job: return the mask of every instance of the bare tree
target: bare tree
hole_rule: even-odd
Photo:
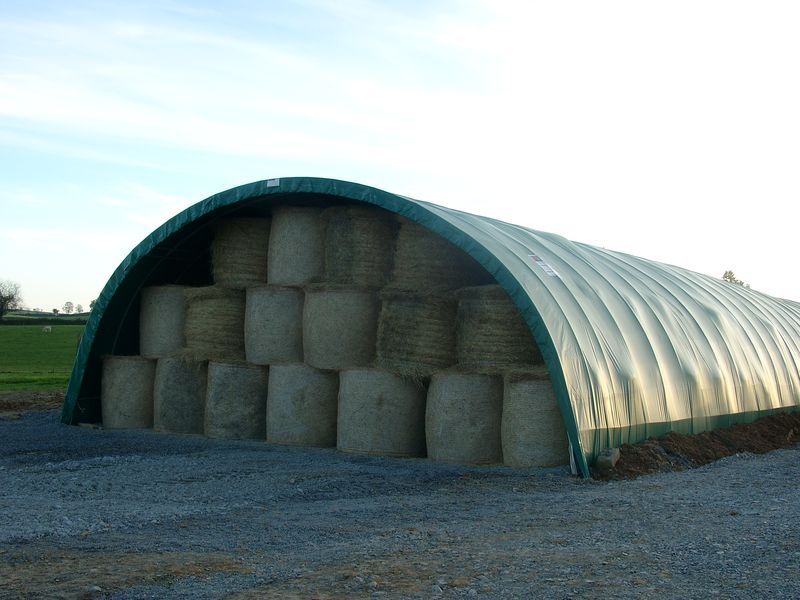
[[[8,280],[0,280],[0,319],[10,310],[16,309],[21,305],[22,301],[19,284]]]
[[[74,311],[74,306],[72,302],[68,301],[64,304],[63,308],[63,312],[66,314],[70,314]]]
[[[78,313],[83,313],[83,307],[81,304],[77,304],[75,307],[75,312]]]
[[[53,308],[52,311],[54,315],[58,315],[59,313],[60,312],[58,308]]]
[[[750,285],[739,279],[735,277],[734,273],[730,270],[726,270],[722,277],[722,279],[730,283],[741,286],[746,288],[750,288]]]
[[[94,300],[90,301],[89,305],[89,309],[90,311],[93,310],[95,305],[97,301],[95,298]]]

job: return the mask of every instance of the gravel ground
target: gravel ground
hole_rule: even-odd
[[[0,420],[0,598],[339,598],[530,598],[800,598],[800,500],[797,492],[800,446],[759,456],[740,454],[691,471],[656,474],[627,481],[582,481],[559,469],[468,468],[417,460],[354,456],[326,449],[305,449],[133,431],[109,431],[59,425],[57,410],[30,412],[15,420]]]

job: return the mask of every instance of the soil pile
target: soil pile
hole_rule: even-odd
[[[631,479],[645,474],[686,469],[703,465],[724,457],[746,452],[758,454],[795,445],[800,438],[800,413],[778,413],[747,424],[737,424],[730,427],[690,435],[670,432],[658,438],[652,438],[636,444],[625,444],[620,447],[620,459],[612,470],[604,474],[594,469],[592,475],[598,479]]]
[[[22,412],[30,410],[43,410],[59,408],[62,406],[64,398],[64,392],[60,390],[44,390],[40,391],[0,391],[0,418],[18,418]]]

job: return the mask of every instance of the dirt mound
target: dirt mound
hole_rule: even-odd
[[[62,406],[64,398],[64,390],[41,390],[39,391],[0,391],[0,418],[18,418],[22,412],[30,410],[45,410],[59,408]]]
[[[250,573],[252,569],[233,556],[220,553],[174,552],[101,552],[79,549],[60,548],[43,544],[32,543],[12,546],[0,550],[0,576],[3,582],[0,598],[29,598],[40,597],[86,599],[104,597],[108,594],[137,585],[162,584],[188,577],[205,579],[223,573]]]
[[[724,457],[744,452],[759,454],[792,446],[800,440],[800,413],[781,413],[768,416],[747,424],[737,424],[729,427],[692,435],[670,432],[658,438],[652,438],[636,444],[625,444],[620,447],[620,460],[610,472],[602,473],[593,469],[592,476],[598,479],[628,479],[651,473],[688,469],[709,463]]]

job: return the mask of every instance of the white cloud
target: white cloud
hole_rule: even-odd
[[[142,236],[194,200],[175,193],[195,182],[231,181],[231,185],[274,173],[275,164],[301,174],[347,178],[436,202],[558,232],[575,239],[664,260],[713,274],[730,267],[753,284],[765,273],[763,290],[779,290],[790,264],[792,230],[784,208],[800,199],[796,167],[800,159],[800,80],[793,76],[800,40],[795,33],[799,9],[792,3],[680,2],[664,6],[641,3],[442,2],[401,5],[358,1],[306,0],[271,11],[245,10],[235,2],[213,16],[189,3],[169,2],[137,9],[74,4],[45,16],[0,20],[0,145],[130,168],[116,182],[79,180],[80,192],[71,192],[72,202],[92,202]],[[798,287],[775,293],[800,297]]]

